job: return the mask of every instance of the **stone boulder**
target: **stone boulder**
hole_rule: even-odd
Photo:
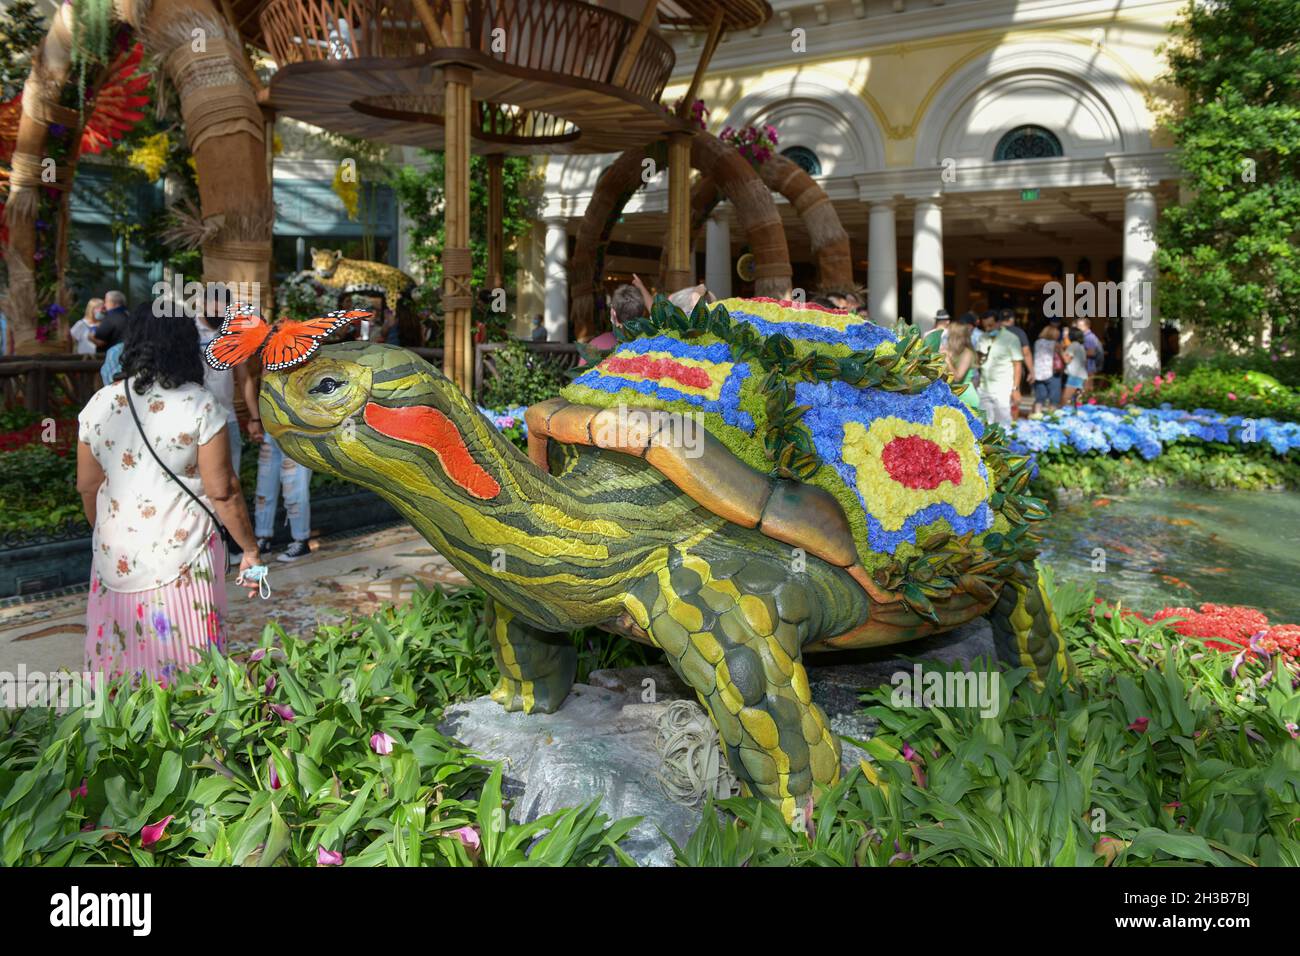
[[[657,776],[661,760],[655,743],[661,717],[674,700],[695,700],[695,695],[666,664],[593,671],[587,684],[576,684],[560,710],[551,715],[508,713],[487,696],[447,708],[440,730],[486,758],[502,761],[504,793],[514,801],[510,815],[520,823],[601,797],[602,811],[612,819],[633,816],[645,817],[622,844],[641,865],[668,866],[674,862],[665,833],[680,845],[690,838],[701,810],[669,799]],[[827,713],[833,732],[859,739],[869,738],[875,723],[861,712],[860,693],[889,682],[896,671],[912,672],[911,659],[953,662],[993,656],[992,631],[985,620],[979,619],[947,634],[917,642],[868,652],[841,652],[807,656],[806,661],[813,698]],[[845,741],[844,766],[847,771],[864,755]]]

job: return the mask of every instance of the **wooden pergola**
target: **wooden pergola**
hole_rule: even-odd
[[[472,151],[489,157],[489,220],[498,225],[489,234],[489,284],[504,284],[501,221],[502,156],[513,155],[620,152],[667,138],[669,163],[668,282],[673,288],[690,283],[690,124],[685,120],[703,74],[725,30],[756,27],[772,15],[766,0],[641,0],[638,19],[582,0],[227,0],[226,14],[249,43],[269,52],[280,67],[260,97],[264,108],[349,136],[445,151],[445,240],[442,266],[446,374],[468,391],[472,369],[470,317],[472,264],[469,247],[469,159]],[[675,52],[653,27],[708,31],[693,79],[675,114],[658,101],[675,65]]]

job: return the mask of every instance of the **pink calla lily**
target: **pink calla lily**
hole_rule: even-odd
[[[478,832],[474,827],[466,825],[451,831],[450,834],[458,839],[466,849],[474,853],[478,851],[481,845],[481,840]]]
[[[274,759],[273,758],[268,761],[269,767],[269,771],[268,775],[270,788],[275,791],[281,788],[281,782],[276,767]]]
[[[146,848],[151,847],[162,839],[165,835],[167,825],[174,819],[174,815],[168,815],[157,823],[144,826],[141,831],[141,847]]]
[[[272,703],[269,708],[283,720],[287,722],[291,722],[295,720],[295,714],[291,707],[282,704]]]
[[[387,755],[391,754],[394,741],[390,736],[383,732],[375,732],[370,739],[370,746],[378,755]]]
[[[322,846],[318,846],[317,853],[317,866],[337,866],[343,863],[344,858],[342,853],[329,850]]]
[[[86,777],[82,779],[80,786],[70,791],[70,799],[76,800],[79,797],[86,797],[88,794]]]
[[[1149,723],[1149,717],[1139,717],[1125,728],[1134,731],[1140,734],[1144,734],[1147,730]]]

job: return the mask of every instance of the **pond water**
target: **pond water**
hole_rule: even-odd
[[[1273,623],[1300,623],[1300,494],[1288,492],[1247,492],[1154,488],[1060,504],[1049,519],[1036,528],[1043,535],[1042,560],[1055,569],[1058,579],[1095,586],[1097,595],[1147,614],[1166,606],[1197,606],[1203,602],[1249,605],[1263,610]]]

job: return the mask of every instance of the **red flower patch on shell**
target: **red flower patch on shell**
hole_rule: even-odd
[[[892,439],[882,450],[882,461],[891,478],[908,488],[931,490],[936,488],[945,480],[959,486],[963,478],[960,457],[956,451],[943,451],[938,444],[920,436],[905,436]]]
[[[653,359],[643,356],[635,357],[613,357],[606,359],[602,366],[602,370],[611,374],[633,374],[656,380],[671,379],[690,387],[706,389],[713,384],[707,372],[699,367],[690,366],[668,359]]]

